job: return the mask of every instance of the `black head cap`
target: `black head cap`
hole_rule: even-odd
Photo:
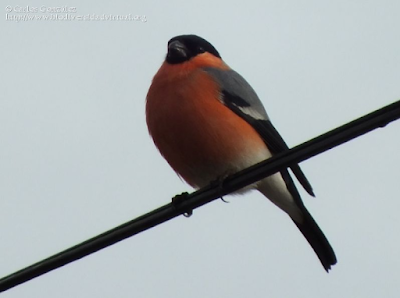
[[[194,35],[182,35],[172,38],[168,43],[168,51],[166,61],[171,64],[176,64],[184,62],[189,60],[199,54],[207,52],[215,56],[216,57],[221,58],[218,52],[209,42],[202,38],[198,36]]]

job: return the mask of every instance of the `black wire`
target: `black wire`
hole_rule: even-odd
[[[230,193],[240,189],[265,177],[275,173],[281,169],[300,162],[319,154],[379,127],[383,127],[400,117],[400,100],[326,133],[256,165],[228,177],[222,183],[215,183],[188,195],[178,203],[165,205],[155,210],[77,245],[14,273],[0,279],[0,293],[15,286],[79,259],[118,242],[169,220],[182,214],[188,213],[192,210]]]

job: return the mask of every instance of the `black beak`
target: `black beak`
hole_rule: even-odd
[[[188,59],[188,50],[186,46],[182,43],[179,41],[175,40],[175,41],[170,42],[168,46],[167,61],[171,63],[177,63],[182,62]]]

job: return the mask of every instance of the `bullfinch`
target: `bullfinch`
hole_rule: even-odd
[[[146,119],[149,132],[157,148],[176,173],[190,185],[197,189],[269,158],[273,155],[288,150],[288,147],[271,122],[257,94],[245,79],[226,64],[222,59],[218,51],[207,40],[195,35],[180,35],[168,41],[168,50],[165,60],[154,77],[147,95],[146,106]],[[304,205],[287,168],[263,179],[240,192],[255,188],[286,213],[293,221],[312,247],[327,272],[337,261],[334,251],[325,236]],[[308,193],[314,197],[313,189],[297,163],[290,167],[293,174]]]

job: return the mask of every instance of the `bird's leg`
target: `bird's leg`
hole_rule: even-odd
[[[180,204],[189,196],[188,192],[184,192],[180,194],[173,197],[172,200],[172,205],[176,208],[178,209]],[[193,214],[193,210],[187,210],[189,211],[185,211],[182,213],[185,217],[189,217]]]
[[[223,175],[219,177],[215,180],[213,182],[212,180],[210,184],[212,187],[216,186],[218,187],[219,195],[220,198],[223,202],[228,203],[230,202],[228,201],[226,201],[223,197],[223,185],[225,178],[229,175]]]

